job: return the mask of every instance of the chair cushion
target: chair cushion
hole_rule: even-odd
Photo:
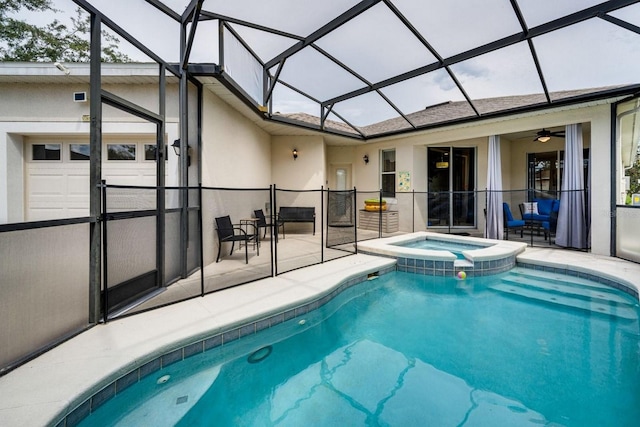
[[[542,215],[538,214],[534,215],[529,214],[525,214],[524,216],[523,214],[523,219],[527,220],[540,221],[549,221],[550,217],[549,215]]]
[[[506,221],[510,221],[514,220],[513,216],[510,209],[509,204],[505,202],[503,202],[503,211],[505,218]],[[485,217],[486,215],[486,208],[485,210]]]
[[[542,215],[546,215],[548,216],[552,212],[556,199],[534,199],[534,202],[537,202],[538,208],[538,213]]]

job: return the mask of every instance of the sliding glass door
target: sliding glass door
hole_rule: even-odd
[[[475,166],[475,148],[441,147],[428,147],[428,154],[428,226],[433,227],[443,226],[450,227],[475,227],[476,221],[475,181],[476,177]]]
[[[560,198],[560,194],[564,164],[564,150],[558,151],[528,153],[528,195],[529,201],[538,198]],[[588,188],[589,176],[589,159],[590,153],[589,148],[583,149],[584,175],[584,188]]]

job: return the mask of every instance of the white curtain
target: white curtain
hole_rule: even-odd
[[[562,180],[562,188],[555,243],[560,246],[582,249],[587,248],[587,239],[588,235],[586,217],[586,208],[584,188],[583,149],[582,130],[580,124],[566,125],[564,165]]]
[[[487,202],[486,217],[485,236],[486,238],[502,240],[504,228],[503,219],[502,173],[501,168],[500,137],[496,135],[489,136],[488,164],[487,179]]]

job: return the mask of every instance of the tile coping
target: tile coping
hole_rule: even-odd
[[[458,258],[452,253],[446,250],[439,250],[421,249],[406,247],[399,245],[427,239],[482,246],[482,249],[463,250],[462,252],[466,259],[472,262],[497,260],[522,253],[527,247],[526,243],[501,240],[496,240],[465,236],[461,236],[430,232],[417,232],[409,234],[361,242],[358,245],[359,251],[386,256],[441,261],[454,261]]]
[[[397,259],[398,270],[413,273],[426,275],[445,276],[456,274],[461,271],[465,272],[467,277],[491,275],[506,271],[516,266],[516,256],[526,250],[526,243],[501,240],[496,240],[429,232],[416,232],[409,234],[359,243],[359,251],[365,253]],[[405,246],[408,244],[425,240],[445,242],[463,245],[473,244],[481,247],[476,249],[461,249],[464,259],[459,259],[450,251],[443,249],[424,249]]]

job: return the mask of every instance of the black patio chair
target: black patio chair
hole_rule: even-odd
[[[230,255],[233,253],[235,242],[245,243],[245,260],[248,265],[248,246],[250,242],[253,242],[256,249],[256,254],[259,255],[259,247],[257,244],[258,233],[249,232],[249,233],[238,225],[233,225],[229,215],[215,218],[217,232],[219,245],[218,255],[216,261],[219,262],[222,249],[222,243],[228,242],[232,243]]]
[[[256,224],[258,228],[258,230],[263,229],[264,229],[264,234],[263,238],[266,238],[267,230],[271,228],[272,224],[269,222],[267,220],[262,209],[257,209],[259,210],[254,210],[254,217],[258,220]],[[284,224],[278,221],[277,226],[280,227],[284,227]],[[276,235],[276,242],[277,240],[277,233]]]

